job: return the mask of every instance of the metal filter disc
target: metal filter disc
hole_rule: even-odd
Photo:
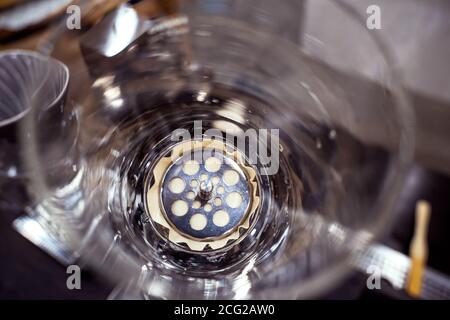
[[[248,229],[250,219],[259,205],[256,174],[252,168],[244,165],[242,156],[236,149],[230,152],[223,143],[212,140],[186,142],[175,147],[170,157],[162,158],[156,165],[153,171],[154,182],[147,194],[147,207],[150,218],[159,224],[167,228],[169,232],[169,240],[178,244],[185,243],[191,250],[202,251],[208,246],[212,249],[223,248],[229,241],[238,239],[240,235],[240,229]]]

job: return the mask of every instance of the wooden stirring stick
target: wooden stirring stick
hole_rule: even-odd
[[[431,211],[430,203],[422,200],[416,204],[415,231],[410,247],[411,266],[408,279],[406,290],[412,297],[419,297],[422,289],[422,279],[428,256],[427,233]]]

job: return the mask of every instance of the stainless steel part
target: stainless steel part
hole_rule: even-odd
[[[149,30],[153,23],[151,20],[145,20],[139,17],[138,13],[130,6],[125,4],[120,6],[107,15],[101,22],[97,24],[80,38],[80,47],[87,65],[90,67],[90,73],[94,75],[99,75],[105,72],[110,72],[119,63],[121,58],[127,53],[127,49]]]

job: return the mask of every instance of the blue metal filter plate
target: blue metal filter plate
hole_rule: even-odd
[[[251,196],[251,191],[245,174],[237,163],[231,158],[216,150],[201,149],[185,155],[177,160],[168,168],[161,185],[161,200],[165,215],[170,224],[185,236],[196,239],[217,239],[225,236],[236,229],[245,219],[248,212]]]

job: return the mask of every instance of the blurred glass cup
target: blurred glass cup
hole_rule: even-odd
[[[73,178],[74,174],[73,166],[77,164],[76,148],[75,144],[78,131],[75,110],[65,105],[69,78],[68,68],[62,63],[56,60],[31,51],[13,50],[0,52],[0,184],[1,188],[0,199],[1,209],[10,210],[23,210],[25,206],[37,204],[41,200],[36,198],[32,204],[26,194],[30,181],[37,182],[33,177],[44,177],[46,189],[51,192]],[[28,162],[24,160],[28,157],[37,157],[39,161]]]

